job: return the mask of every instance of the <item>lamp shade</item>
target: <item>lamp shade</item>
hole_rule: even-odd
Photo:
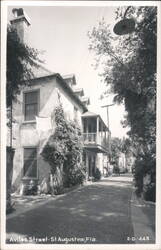
[[[115,24],[114,28],[113,30],[115,34],[119,35],[123,35],[128,34],[133,32],[135,28],[135,23],[134,19],[130,18],[132,19],[128,19],[126,18],[122,20]]]

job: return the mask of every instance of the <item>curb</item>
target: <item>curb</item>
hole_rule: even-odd
[[[135,192],[135,188],[133,186],[133,192],[139,202],[146,205],[151,205],[155,206],[156,204],[156,202],[151,201],[147,201],[141,197],[138,197]]]
[[[131,204],[131,215],[134,233],[135,245],[136,244],[155,244],[155,233],[151,227],[149,223],[149,218],[144,212],[141,207],[144,207],[150,205],[149,202],[144,203],[144,202],[140,197],[139,199],[135,193],[135,191],[133,188],[131,198],[132,201]],[[156,204],[151,204],[154,205]]]

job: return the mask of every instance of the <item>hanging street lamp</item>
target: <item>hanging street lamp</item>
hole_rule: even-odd
[[[135,22],[134,18],[126,18],[126,15],[130,7],[130,5],[126,10],[122,20],[116,23],[113,29],[114,33],[117,35],[124,35],[132,33],[135,29]]]

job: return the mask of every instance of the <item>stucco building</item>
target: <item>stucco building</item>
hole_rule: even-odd
[[[54,73],[40,65],[34,69],[34,77],[30,82],[29,86],[22,87],[20,94],[17,96],[18,102],[13,102],[13,117],[15,121],[13,125],[12,143],[15,150],[13,168],[12,186],[13,191],[23,194],[23,187],[28,184],[32,180],[43,189],[43,185],[49,176],[50,170],[49,164],[42,159],[41,152],[43,147],[49,136],[54,129],[55,125],[53,115],[53,111],[61,102],[67,119],[74,120],[76,119],[82,129],[84,145],[83,161],[86,167],[87,173],[87,178],[92,177],[95,171],[96,167],[100,168],[102,173],[107,162],[108,142],[108,136],[109,132],[107,127],[100,116],[88,111],[88,106],[90,102],[89,98],[85,97],[83,89],[77,88],[76,79],[74,74],[62,76],[58,73]],[[14,9],[14,19],[10,22],[17,30],[22,42],[24,41],[25,34],[25,30],[30,23],[26,15],[22,9]]]

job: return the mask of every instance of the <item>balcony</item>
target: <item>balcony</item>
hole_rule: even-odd
[[[95,133],[83,133],[83,142],[86,144],[99,144],[105,147],[106,147],[107,144],[106,139],[107,138],[102,138],[99,134]]]
[[[82,115],[83,136],[84,148],[86,148],[88,150],[93,151],[99,153],[99,152],[106,153],[107,153],[108,149],[109,131],[108,127],[107,126],[99,115],[88,111]]]
[[[102,135],[98,133],[83,133],[83,139],[84,147],[92,150],[93,148],[93,151],[102,152],[107,152],[108,148],[108,138],[107,138]]]

